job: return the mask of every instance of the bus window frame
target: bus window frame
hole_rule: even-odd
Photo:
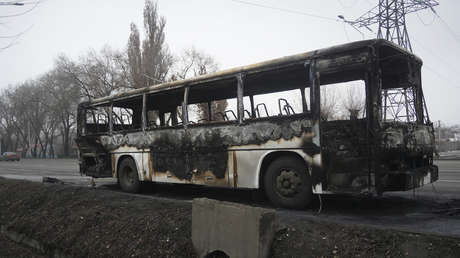
[[[245,73],[240,73],[235,75],[236,81],[237,97],[236,95],[237,105],[237,119],[228,121],[213,121],[211,120],[206,123],[190,123],[188,114],[189,110],[189,96],[191,91],[193,91],[193,87],[187,86],[184,87],[184,99],[182,105],[182,119],[187,123],[183,123],[185,128],[205,125],[212,126],[223,124],[230,124],[241,125],[247,122],[254,121],[261,121],[279,118],[281,116],[271,116],[259,118],[255,116],[254,103],[254,95],[244,95]],[[312,111],[313,107],[312,105],[315,92],[319,92],[319,78],[318,81],[318,91],[310,90],[310,108],[307,101],[305,92],[306,88],[312,88],[308,80],[306,80],[304,85],[301,85],[293,90],[299,90],[302,103],[302,112],[281,117],[312,117],[313,113]],[[245,97],[249,97],[251,108],[250,118],[245,118],[244,116],[245,108],[243,99]],[[210,101],[202,101],[196,103],[208,103],[208,109],[211,103],[222,99],[213,99]],[[272,92],[275,93],[289,91],[280,89],[282,90]],[[307,69],[307,74],[311,74],[311,71]],[[319,95],[315,98],[320,99]],[[211,111],[209,116],[212,117]],[[201,87],[198,84],[197,87]],[[267,94],[266,92],[261,94]]]

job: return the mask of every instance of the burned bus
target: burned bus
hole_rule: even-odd
[[[143,182],[193,184],[238,189],[261,189],[276,207],[302,208],[308,205],[315,194],[344,193],[382,194],[387,191],[403,191],[423,186],[438,180],[438,168],[433,164],[434,130],[428,116],[421,83],[421,59],[391,42],[377,39],[355,42],[235,68],[180,81],[173,81],[80,103],[78,107],[78,132],[79,162],[81,174],[97,178],[116,177],[123,191],[138,192]],[[322,117],[322,112],[328,99],[322,89],[330,85],[339,85],[354,81],[362,84],[364,95],[361,115],[342,116],[333,120]],[[227,100],[227,110],[218,110],[216,103]],[[201,116],[196,115],[199,106]]]

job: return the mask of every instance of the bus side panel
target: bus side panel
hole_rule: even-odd
[[[123,135],[105,136],[101,141],[104,146],[109,149],[116,149],[120,146],[130,146],[139,149],[145,149],[150,148],[150,161],[149,166],[143,166],[153,172],[153,181],[176,183],[190,183],[226,187],[238,187],[257,188],[259,168],[263,154],[274,150],[285,151],[293,150],[303,153],[311,165],[313,160],[317,160],[320,167],[320,149],[319,142],[314,140],[319,137],[311,119],[303,115],[294,116],[285,116],[249,121],[242,125],[235,123],[215,123],[195,125],[188,128],[163,128],[145,132],[140,132]],[[315,186],[321,183],[320,176],[315,176],[322,170],[313,170],[312,179]],[[142,172],[140,178],[145,179]]]
[[[143,149],[139,149],[135,147],[122,146],[116,149],[111,152],[113,168],[112,171],[113,177],[118,177],[118,168],[122,159],[127,158],[132,158],[135,162],[138,174],[139,181],[147,181],[149,177],[148,171],[148,167],[145,166],[144,161],[145,152]]]
[[[151,151],[151,165],[154,172],[154,180],[159,182],[176,183],[188,183],[226,187],[231,187],[229,176],[233,165],[232,153],[228,152],[227,147],[224,145],[222,136],[216,133],[215,128],[209,127],[202,128],[178,129],[168,129],[152,131],[148,133],[150,138],[149,142]]]
[[[320,167],[320,154],[310,155],[306,153],[301,149],[305,138],[312,137],[305,134],[301,137],[294,137],[293,139],[289,140],[268,141],[267,143],[259,145],[249,145],[232,147],[236,154],[237,159],[236,171],[238,171],[238,175],[235,183],[235,187],[242,188],[260,188],[259,179],[265,171],[262,171],[262,164],[264,160],[268,156],[277,152],[288,152],[297,155],[303,159],[307,165],[305,171],[311,175],[314,192],[322,192],[322,187],[323,177],[317,174],[313,174],[313,169],[307,169],[316,167],[315,173],[323,173]]]

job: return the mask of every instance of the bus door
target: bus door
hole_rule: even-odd
[[[321,144],[321,153],[323,169],[323,173],[325,177],[325,186],[323,183],[323,188],[329,191],[346,192],[354,193],[368,191],[370,184],[370,172],[368,164],[369,160],[367,124],[366,111],[366,88],[366,83],[363,81],[356,81],[319,86],[320,73],[315,73],[313,78],[318,86],[314,91],[317,102],[316,108],[320,111],[316,115],[320,126]],[[350,92],[349,90],[356,86],[357,82],[361,90],[360,99],[356,96],[349,96]],[[347,101],[360,101],[360,103],[354,107],[347,106]]]

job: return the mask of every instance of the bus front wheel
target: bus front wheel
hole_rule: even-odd
[[[301,209],[306,207],[311,201],[313,197],[310,176],[304,162],[298,159],[298,158],[286,156],[287,157],[281,157],[275,160],[269,165],[264,178],[264,183],[266,195],[275,206],[294,209]]]
[[[139,180],[138,175],[137,169],[133,159],[129,158],[126,158],[121,161],[118,172],[119,183],[123,191],[132,193],[136,193],[140,191],[140,187],[141,185]]]

